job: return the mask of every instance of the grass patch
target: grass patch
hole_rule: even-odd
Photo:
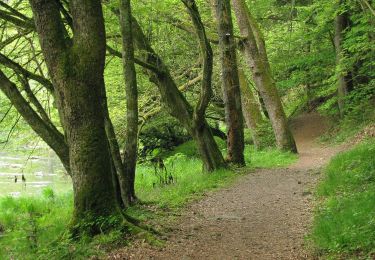
[[[375,255],[375,155],[375,140],[373,139],[357,146],[351,150],[340,154],[334,157],[326,169],[325,173],[325,177],[318,187],[317,191],[317,195],[320,200],[317,210],[311,235],[310,237],[316,249],[318,254],[324,257],[335,259],[339,258],[352,259],[372,259]]]
[[[293,163],[298,159],[298,155],[290,152],[285,152],[275,148],[267,148],[263,150],[257,151],[251,146],[245,146],[245,157],[246,163],[249,168],[276,168],[285,167]]]
[[[232,171],[224,169],[209,173],[202,172],[202,164],[200,160],[193,158],[189,158],[178,153],[180,159],[166,164],[167,169],[173,176],[175,183],[168,185],[160,184],[158,177],[154,175],[154,171],[153,167],[144,166],[139,168],[137,172],[136,187],[140,200],[153,203],[164,208],[166,207],[171,208],[182,206],[187,202],[194,198],[198,197],[204,193],[205,191],[221,187],[227,184],[237,176]]]

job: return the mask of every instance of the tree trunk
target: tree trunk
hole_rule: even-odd
[[[257,101],[247,82],[243,69],[239,67],[238,71],[241,91],[241,98],[243,115],[246,123],[248,127],[251,131],[254,144],[256,149],[263,149],[262,145],[261,138],[259,131],[259,127],[262,125],[263,121],[262,115]]]
[[[208,123],[204,120],[203,126],[194,128],[190,131],[195,141],[203,162],[203,167],[204,171],[212,171],[220,168],[224,166],[222,154],[219,149],[217,144],[214,139]]]
[[[118,200],[121,208],[125,209],[129,206],[131,201],[129,199],[130,196],[128,178],[125,172],[124,164],[122,160],[118,142],[116,136],[114,128],[111,120],[109,114],[107,103],[107,99],[105,89],[104,87],[102,90],[102,108],[104,112],[105,129],[108,141],[108,147],[109,145],[111,155],[112,173],[114,179],[113,181],[115,189],[116,197]]]
[[[193,112],[193,118],[190,132],[194,139],[195,139],[198,150],[201,155],[203,163],[203,167],[205,171],[211,171],[219,168],[223,166],[223,157],[213,137],[210,126],[208,124],[205,118],[205,113],[212,96],[212,81],[213,59],[213,54],[211,46],[207,38],[205,28],[201,19],[198,8],[194,0],[181,0],[185,5],[192,20],[199,43],[200,48],[203,61],[202,62],[202,72],[203,76],[202,79],[200,96]]]
[[[347,13],[343,13],[337,15],[335,19],[335,35],[334,39],[336,55],[336,66],[339,67],[342,63],[343,55],[343,51],[342,44],[344,36],[345,31],[349,26],[349,19]],[[338,103],[340,115],[342,117],[344,116],[345,106],[345,97],[347,96],[350,85],[352,83],[351,74],[347,72],[340,70],[337,76],[337,87]]]
[[[70,5],[73,18],[74,38],[72,46],[65,37],[63,23],[60,17],[59,8],[57,2],[52,0],[30,0],[36,27],[48,70],[54,84],[59,109],[63,110],[63,118],[67,144],[69,148],[70,169],[72,174],[74,197],[74,211],[72,225],[78,232],[81,228],[94,234],[100,232],[101,224],[97,221],[91,221],[90,227],[78,225],[87,218],[92,220],[118,213],[118,205],[115,198],[112,171],[111,158],[105,128],[105,116],[102,107],[102,91],[104,87],[104,81],[103,77],[106,45],[103,15],[100,1],[83,1],[71,0]]]
[[[268,112],[266,108],[264,100],[261,95],[259,91],[257,91],[259,97],[259,101],[260,103],[261,109],[264,115],[267,119],[270,119]]]
[[[137,200],[134,187],[135,181],[135,176],[137,157],[138,123],[138,97],[136,73],[134,62],[134,51],[132,31],[132,20],[130,0],[120,0],[120,20],[123,52],[122,53],[126,95],[126,110],[127,114],[126,117],[127,121],[125,146],[124,151],[124,160],[125,174],[128,179],[128,201],[131,203]]]
[[[243,121],[241,103],[241,97],[237,67],[236,51],[236,47],[233,35],[233,28],[230,3],[230,0],[216,0],[215,3],[219,38],[219,42],[221,54],[222,76],[223,96],[226,115],[226,120],[228,131],[227,146],[228,152],[226,161],[239,165],[245,165],[244,154],[244,142]]]
[[[245,54],[248,63],[252,72],[254,82],[260,93],[264,101],[274,132],[278,148],[294,152],[297,152],[297,150],[294,139],[289,128],[287,119],[284,111],[281,102],[277,89],[272,77],[269,63],[266,54],[264,46],[259,47],[257,43],[264,43],[264,39],[256,39],[254,36],[261,37],[261,33],[254,33],[254,30],[260,29],[250,25],[255,22],[252,17],[244,0],[232,0],[242,38],[242,49]]]
[[[66,105],[70,108],[70,113],[66,113],[66,120],[67,138],[69,146],[70,156],[70,162],[73,180],[74,198],[74,218],[78,221],[89,216],[97,217],[115,214],[117,205],[116,204],[111,172],[111,159],[104,126],[104,117],[101,111],[101,103],[99,98],[100,78],[97,84],[86,82],[82,84],[82,80],[73,82],[77,83],[68,87],[79,91],[64,91]],[[101,230],[93,230],[93,232],[98,232]]]
[[[198,146],[203,142],[209,142],[209,144],[204,146],[211,148],[209,149],[198,149],[202,158],[205,171],[212,171],[225,166],[224,160],[217,145],[211,144],[215,142],[213,136],[205,120],[200,124],[200,128],[198,129],[193,119],[194,110],[179,90],[163,60],[155,53],[136,20],[133,18],[133,33],[134,41],[138,48],[146,53],[145,62],[144,66],[148,68],[147,72],[151,81],[158,87],[163,101],[166,105],[166,108],[169,113],[179,121],[192,136]]]

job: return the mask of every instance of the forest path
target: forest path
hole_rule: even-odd
[[[327,121],[316,113],[302,115],[294,119],[292,123],[292,130],[296,140],[299,152],[299,160],[288,168],[276,169],[260,169],[241,177],[231,186],[212,193],[200,201],[194,203],[187,208],[170,234],[165,248],[157,249],[142,243],[120,250],[112,255],[111,259],[236,259],[311,259],[304,247],[304,237],[307,232],[312,220],[312,192],[318,179],[321,167],[328,162],[331,157],[341,149],[340,147],[324,147],[314,142],[328,127]]]

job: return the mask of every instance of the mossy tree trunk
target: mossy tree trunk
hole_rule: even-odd
[[[206,119],[204,117],[206,104],[210,99],[210,90],[206,88],[211,88],[210,82],[211,78],[206,75],[202,76],[207,79],[202,82],[202,92],[198,101],[195,109],[191,106],[183,95],[179,90],[169,70],[162,60],[153,49],[138,23],[134,18],[133,21],[133,35],[135,44],[138,48],[146,53],[143,61],[136,62],[146,68],[150,79],[159,89],[162,99],[166,106],[167,111],[180,122],[191,135],[197,144],[203,163],[203,167],[205,171],[212,171],[225,166],[223,157],[215,141]],[[199,39],[200,43],[206,45],[206,40],[202,40],[202,34],[205,38],[204,27],[197,28],[197,22],[193,20]],[[207,56],[208,52],[203,50],[206,62],[205,73],[209,73],[209,63],[210,55]],[[189,10],[189,12],[193,11],[196,19],[200,20],[199,13],[196,13],[197,10]]]
[[[122,40],[122,45],[123,49],[122,54],[126,97],[126,118],[127,122],[124,152],[124,169],[125,177],[128,181],[127,201],[131,203],[137,200],[134,187],[135,181],[135,176],[137,157],[138,123],[138,97],[136,73],[134,62],[134,51],[133,40],[131,7],[130,0],[120,0],[120,21]]]
[[[247,126],[251,131],[254,145],[257,149],[263,149],[262,145],[260,133],[259,128],[263,123],[263,118],[260,109],[259,103],[256,99],[250,87],[247,82],[245,74],[242,68],[241,69],[239,65],[238,71],[241,91],[241,98],[243,115]]]
[[[281,103],[281,100],[277,90],[276,85],[273,79],[265,48],[264,40],[255,20],[251,15],[247,6],[245,0],[232,0],[241,35],[243,39],[241,42],[241,48],[245,54],[248,63],[252,73],[254,82],[263,99],[273,128],[277,145],[279,149],[297,152],[297,150],[294,139],[288,125],[288,121]]]
[[[30,0],[36,28],[47,67],[54,85],[56,99],[59,104],[58,108],[62,111],[66,140],[69,150],[70,169],[72,174],[74,197],[74,214],[72,224],[79,224],[83,219],[90,218],[104,217],[117,213],[118,205],[115,198],[112,176],[111,157],[105,130],[105,114],[102,108],[102,91],[104,87],[104,81],[103,77],[106,45],[103,15],[100,0],[86,1],[71,0],[70,5],[73,22],[74,39],[66,39],[64,33],[64,26],[60,16],[59,7],[56,1],[50,0]],[[95,233],[99,232],[99,224],[92,223],[89,231]]]
[[[345,98],[352,87],[352,81],[351,72],[345,71],[339,67],[343,64],[344,51],[342,47],[344,36],[345,31],[349,28],[350,24],[349,17],[347,12],[337,14],[335,21],[335,33],[334,42],[336,54],[337,77],[337,88],[338,104],[339,108],[340,116],[343,117],[345,112]]]
[[[202,71],[203,76],[201,86],[201,90],[199,99],[193,112],[192,126],[190,131],[196,142],[198,150],[201,155],[204,167],[204,170],[209,171],[222,167],[224,163],[222,155],[214,139],[210,127],[205,119],[205,113],[213,94],[212,89],[213,52],[210,44],[207,38],[205,28],[201,19],[198,8],[194,0],[181,0],[185,5],[192,20],[199,43],[200,48],[203,61],[202,62],[203,66]]]
[[[244,137],[243,122],[241,102],[241,96],[237,66],[236,49],[236,45],[234,40],[232,19],[230,1],[228,0],[214,0],[216,14],[221,58],[222,74],[223,100],[224,99],[227,129],[227,148],[228,152],[227,157],[227,161],[238,165],[245,165],[244,154]]]

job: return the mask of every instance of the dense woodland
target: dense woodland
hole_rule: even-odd
[[[92,0],[0,0],[0,146],[16,140],[24,144],[37,136],[56,154],[72,182],[73,192],[66,198],[68,207],[66,228],[69,234],[62,235],[72,243],[121,229],[121,240],[128,240],[131,233],[144,234],[146,240],[157,241],[158,233],[154,228],[144,224],[132,211],[144,202],[138,194],[136,177],[145,169],[158,177],[149,185],[165,187],[178,183],[179,179],[168,170],[168,163],[177,165],[187,159],[176,150],[189,143],[196,156],[194,163],[196,171],[208,176],[217,175],[234,175],[253,166],[258,153],[271,150],[292,159],[298,151],[290,126],[291,118],[302,113],[316,111],[334,122],[325,139],[332,141],[341,142],[375,121],[375,3],[370,0],[231,0],[137,0],[102,1]],[[67,257],[44,252],[33,238],[29,237],[30,251],[42,257]],[[8,229],[0,220],[0,234]],[[63,233],[55,232],[56,239]]]

